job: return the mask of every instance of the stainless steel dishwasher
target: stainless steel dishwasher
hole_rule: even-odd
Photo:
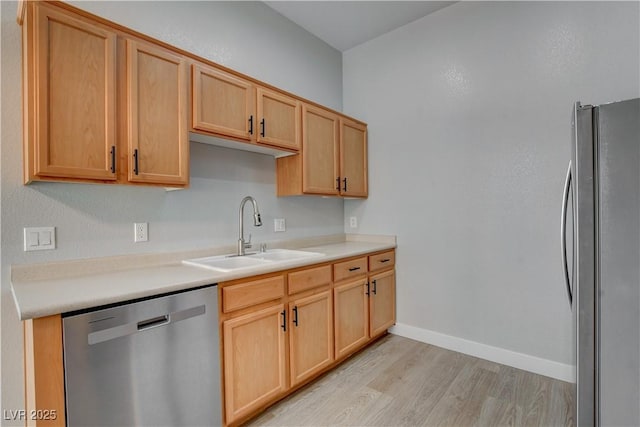
[[[71,427],[80,426],[213,426],[222,424],[221,414],[219,348],[217,313],[217,287],[213,285],[193,290],[127,302],[119,305],[100,307],[92,311],[74,312],[63,315],[65,386],[67,424]]]

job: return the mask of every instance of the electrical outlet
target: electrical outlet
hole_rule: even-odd
[[[282,232],[286,231],[286,222],[284,218],[278,218],[274,219],[274,231],[277,232]]]
[[[357,217],[353,216],[351,216],[350,219],[350,228],[357,228],[358,226]]]
[[[144,242],[148,241],[148,223],[144,222],[146,223],[134,223],[134,242]]]

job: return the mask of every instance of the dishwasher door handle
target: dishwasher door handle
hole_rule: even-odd
[[[141,321],[137,323],[137,330],[140,331],[157,327],[170,323],[171,319],[170,314],[165,315]]]
[[[141,321],[128,323],[97,331],[88,334],[88,344],[92,345],[122,337],[158,327],[176,323],[180,321],[205,314],[206,310],[204,305],[200,305],[194,307],[151,318]]]

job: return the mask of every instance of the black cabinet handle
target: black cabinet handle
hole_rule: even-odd
[[[293,322],[296,327],[298,326],[298,310],[297,306],[294,306],[293,310],[294,316]]]
[[[349,270],[350,272],[359,270],[361,268],[359,267],[353,267],[349,268]]]
[[[372,291],[375,296],[377,293],[377,281],[375,280],[373,280],[373,289]]]
[[[265,119],[263,118],[260,123],[261,125],[261,131],[260,135],[263,137],[265,137],[266,127],[265,123]]]
[[[390,261],[390,259],[386,258],[388,259],[383,259],[379,262],[381,263],[385,263]]]
[[[137,175],[139,174],[139,166],[138,153],[138,149],[134,149],[133,157],[134,161],[134,174]]]
[[[339,175],[336,179],[336,190],[338,190],[339,192],[340,188],[340,178]]]
[[[253,115],[251,115],[249,119],[249,134],[253,135]]]
[[[111,159],[111,165],[110,169],[111,173],[115,173],[116,171],[116,147],[114,146],[112,146],[110,151]]]
[[[281,313],[281,314],[283,318],[281,328],[282,326],[283,331],[287,332],[286,331],[286,310],[283,310]]]
[[[367,281],[366,286],[366,294],[369,298],[370,294],[370,285]]]
[[[347,178],[345,178],[347,177],[343,178],[343,191],[347,192]]]

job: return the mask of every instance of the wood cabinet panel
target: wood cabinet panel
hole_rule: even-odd
[[[368,341],[368,311],[369,305],[367,300],[366,289],[367,279],[363,278],[338,286],[334,287],[334,310],[335,332],[335,358],[339,359],[348,355],[363,345]]]
[[[128,179],[133,182],[140,182],[164,184],[187,184],[189,176],[189,147],[187,121],[187,87],[186,62],[184,58],[157,47],[128,39],[126,43],[127,63],[127,97],[126,101],[128,126],[129,171]]]
[[[24,322],[24,351],[25,373],[25,409],[27,414],[40,411],[43,415],[48,415],[50,419],[35,419],[27,415],[26,426],[65,426],[64,376],[63,357],[63,341],[62,320],[59,314],[46,317],[33,319]]]
[[[333,312],[331,290],[307,297],[294,299],[289,303],[290,335],[290,363],[291,385],[296,385],[319,372],[333,362]]]
[[[334,271],[334,281],[336,282],[353,277],[359,276],[367,273],[367,266],[368,264],[367,257],[362,257],[347,261],[335,263],[333,267]]]
[[[296,99],[264,88],[258,87],[256,92],[257,94],[257,115],[259,119],[257,134],[257,142],[277,147],[298,151],[300,148],[300,131],[301,115],[300,117],[301,103]]]
[[[225,413],[227,425],[274,399],[287,389],[286,378],[286,334],[282,327],[283,321],[284,303],[236,318],[223,322]]]
[[[315,288],[321,286],[330,284],[332,276],[332,267],[329,265],[319,267],[306,269],[294,272],[288,274],[288,293],[289,295]]]
[[[27,67],[25,102],[28,114],[34,115],[25,132],[27,138],[34,138],[25,149],[27,182],[33,179],[51,177],[62,177],[92,180],[116,180],[116,175],[111,153],[116,147],[115,124],[116,92],[116,34],[85,21],[71,17],[45,5],[32,9],[35,16],[35,26],[27,36],[28,44],[33,43],[33,57],[26,53]]]
[[[372,338],[385,332],[387,329],[395,324],[395,271],[392,270],[370,276],[369,280],[370,286],[369,309],[370,314],[369,331]]]
[[[222,301],[223,311],[226,313],[239,309],[280,298],[284,295],[284,276],[280,275],[279,276],[249,281],[233,285],[222,287]]]
[[[193,63],[192,68],[192,83],[193,87],[192,108],[192,125],[194,129],[210,132],[221,135],[242,139],[248,141],[255,139],[257,125],[255,115],[255,87],[252,83],[215,68]]]
[[[394,250],[374,255],[369,256],[369,272],[392,267],[395,265],[395,252]]]
[[[345,118],[341,118],[340,123],[340,174],[342,181],[341,194],[345,196],[356,197],[365,197],[368,195],[367,132],[366,126],[354,122]]]
[[[339,155],[339,133],[338,124],[339,120],[337,115],[328,111],[305,104],[302,109],[303,119],[303,126],[302,135],[303,141],[302,154],[303,192],[330,195],[337,195],[339,191],[338,179]]]

